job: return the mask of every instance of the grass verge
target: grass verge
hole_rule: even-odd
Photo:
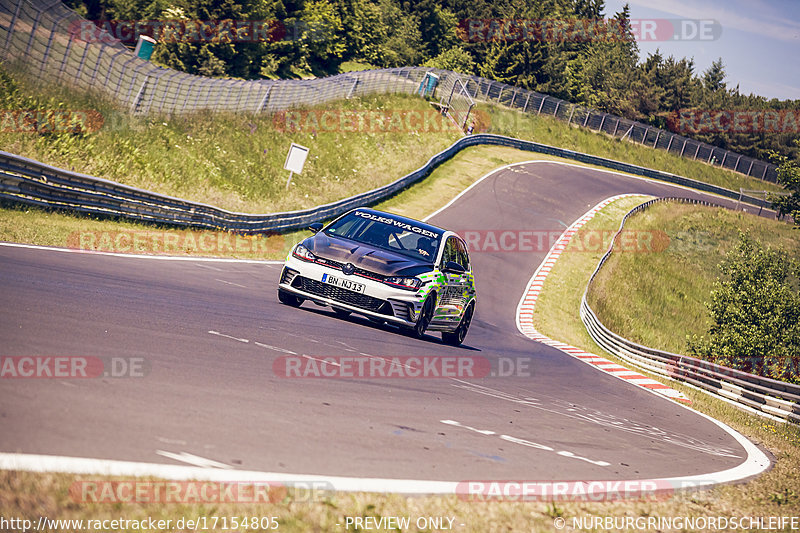
[[[659,149],[654,149],[629,141],[622,141],[603,133],[598,133],[574,125],[569,125],[552,117],[530,114],[486,104],[477,104],[478,117],[489,124],[487,132],[529,140],[637,165],[679,175],[737,191],[741,188],[755,190],[781,191],[782,187],[777,185],[687,158]]]
[[[245,259],[284,259],[292,245],[309,233],[304,231],[261,237],[238,237],[222,232],[180,230],[127,221],[74,215],[69,213],[53,212],[26,206],[8,206],[0,209],[0,241],[123,253],[164,253],[175,255],[221,257]],[[531,160],[559,160],[552,157],[508,148],[481,146],[466,149],[438,167],[422,182],[375,206],[418,219],[443,206],[465,188],[493,169],[510,163]]]
[[[723,422],[771,452],[776,460],[774,467],[754,480],[741,484],[720,486],[711,490],[687,494],[683,497],[665,502],[595,508],[591,512],[597,515],[635,514],[639,516],[767,516],[796,515],[800,505],[800,429],[796,425],[775,423],[749,414],[722,401],[677,382],[669,382],[670,386],[686,394],[693,401],[693,408]],[[588,280],[604,251],[570,253],[568,248],[560,257],[545,282],[534,312],[534,324],[540,332],[552,338],[600,355],[625,366],[630,365],[605,352],[592,341],[579,317],[580,302]],[[584,231],[600,231],[618,227],[623,215],[647,197],[633,197],[616,201],[604,209],[584,226]],[[617,254],[631,262],[635,276],[623,275],[616,269],[609,268],[618,289],[629,295],[631,289],[629,280],[636,279],[652,267],[648,276],[658,277],[662,273],[646,263],[658,254]],[[715,215],[728,219],[729,227],[746,227],[753,217],[730,212],[713,210]],[[619,313],[634,317],[640,311],[626,299],[624,307],[619,307]],[[666,325],[654,316],[653,327],[669,333],[679,326]],[[665,204],[661,207],[670,216],[676,207],[689,208],[684,205]],[[663,272],[662,282],[666,287],[672,284],[668,272]],[[696,231],[703,232],[707,229],[696,218]],[[565,512],[568,516],[578,510],[566,508]],[[664,378],[643,372],[658,381]],[[711,223],[708,232],[719,226]],[[676,221],[681,213],[675,213]],[[717,266],[712,259],[709,264]]]
[[[783,247],[795,258],[800,259],[800,233],[791,224],[726,209],[669,202],[657,204],[631,217],[626,224],[626,229],[636,232],[665,233],[670,242],[664,251],[651,253],[619,252],[612,254],[596,279],[589,294],[589,303],[603,323],[614,332],[644,345],[676,353],[688,354],[686,337],[705,334],[712,323],[705,302],[710,301],[711,290],[719,274],[718,265],[737,243],[739,231],[745,231],[765,246]]]

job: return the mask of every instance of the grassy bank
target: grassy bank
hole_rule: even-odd
[[[745,516],[797,515],[800,504],[800,428],[796,425],[775,423],[746,413],[724,402],[677,382],[669,382],[670,386],[682,392],[691,399],[693,408],[723,422],[771,452],[777,462],[771,470],[746,483],[722,486],[706,491],[690,493],[662,504],[620,505],[595,508],[588,512],[599,515],[672,516]],[[629,367],[629,363],[619,360],[605,352],[590,339],[578,314],[581,298],[589,278],[603,252],[565,252],[560,257],[545,282],[534,312],[534,324],[539,331],[552,338],[578,347]],[[648,262],[660,254],[629,253],[617,255],[634,264],[635,276],[621,275],[618,269],[608,268],[618,288],[629,296],[618,309],[621,316],[634,317],[642,310],[631,305],[638,297],[630,295],[632,287],[641,276],[661,277],[661,286],[670,287],[673,270],[659,271],[657,266]],[[695,236],[715,233],[722,225],[734,231],[760,225],[761,221],[724,210],[709,210],[707,219],[695,218],[693,228]],[[618,227],[624,213],[648,198],[636,197],[616,201],[604,209],[584,227],[586,231],[599,231]],[[652,316],[653,328],[668,335],[679,330],[678,336],[683,338],[683,331],[674,328],[689,327],[689,323],[679,326]],[[663,204],[663,214],[677,221],[681,216],[674,204]],[[586,512],[566,507],[565,516]],[[786,234],[775,238],[774,242],[785,242]],[[707,266],[713,270],[717,265],[710,259]],[[642,372],[655,380],[663,378]],[[719,218],[728,221],[721,225]]]
[[[711,324],[705,302],[709,301],[713,285],[719,274],[718,265],[737,243],[739,231],[745,231],[765,246],[782,247],[791,252],[795,258],[800,258],[800,232],[788,223],[758,217],[754,215],[725,209],[669,202],[658,204],[630,218],[625,227],[633,231],[666,233],[670,244],[662,251],[651,253],[622,252],[613,254],[599,274],[589,293],[589,302],[603,323],[613,331],[644,345],[677,353],[687,353],[687,336],[705,334]]]
[[[191,255],[248,259],[283,259],[291,246],[309,233],[304,231],[268,236],[248,238],[233,238],[223,233],[161,227],[134,222],[68,214],[24,206],[9,206],[0,210],[0,241],[123,253],[167,253],[171,255]],[[421,183],[377,205],[378,209],[388,210],[416,218],[422,218],[444,205],[452,198],[483,175],[495,168],[514,162],[536,159],[558,159],[508,148],[480,146],[466,149],[438,167]],[[177,245],[170,247],[162,244],[166,234],[175,235]],[[217,242],[226,238],[232,240],[229,246],[204,245]],[[141,245],[134,243],[134,236],[141,236]]]
[[[0,145],[6,151],[29,157],[46,163],[161,193],[206,203],[233,211],[266,213],[312,207],[381,186],[421,166],[429,158],[462,135],[448,120],[437,119],[432,105],[412,95],[380,95],[336,101],[304,110],[297,114],[257,115],[207,112],[175,116],[132,117],[122,112],[101,95],[76,91],[58,84],[41,85],[7,70],[0,70],[0,108],[5,122],[0,130]],[[539,117],[481,103],[475,110],[480,122],[478,130],[527,139],[679,174],[732,189],[775,189],[774,185],[629,142],[623,142],[546,117]],[[82,134],[49,132],[41,133],[18,131],[20,111],[54,111],[88,111],[96,118],[90,131]],[[311,149],[303,173],[295,176],[287,192],[285,185],[289,174],[282,167],[291,141]],[[381,125],[372,118],[377,111],[388,117]],[[414,122],[412,112],[426,119]]]

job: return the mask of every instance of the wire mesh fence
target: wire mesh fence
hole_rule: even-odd
[[[79,38],[74,29],[86,21],[59,1],[43,0],[0,0],[0,44],[4,60],[18,63],[42,79],[69,83],[85,89],[101,90],[132,113],[182,113],[203,110],[257,113],[278,111],[301,106],[313,106],[340,99],[376,94],[398,93],[415,94],[427,72],[439,75],[437,92],[443,99],[449,93],[457,104],[453,117],[461,126],[465,126],[472,100],[494,103],[532,115],[549,115],[565,122],[669,152],[771,182],[777,181],[776,166],[771,164],[644,124],[591,109],[550,96],[479,77],[423,67],[409,67],[352,72],[314,80],[248,80],[207,78],[157,66],[138,57],[122,44],[107,34],[88,40]]]

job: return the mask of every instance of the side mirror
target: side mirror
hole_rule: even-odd
[[[311,224],[307,227],[311,232],[315,233],[319,232],[323,227],[323,223],[316,222]]]
[[[464,267],[460,264],[453,261],[448,261],[444,263],[442,270],[445,272],[460,274],[466,271]]]

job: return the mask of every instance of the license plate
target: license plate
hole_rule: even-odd
[[[322,278],[322,282],[336,286],[345,289],[360,293],[364,293],[365,289],[365,285],[361,283],[345,279],[334,277],[327,274],[323,274]]]

